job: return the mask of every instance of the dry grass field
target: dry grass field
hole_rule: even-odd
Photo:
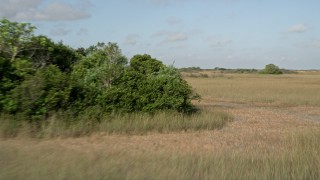
[[[199,130],[195,129],[190,131],[181,129],[177,131],[151,131],[143,134],[109,133],[102,131],[86,136],[76,137],[61,137],[33,138],[20,136],[13,138],[0,138],[0,179],[260,179],[320,179],[320,72],[300,72],[296,74],[274,76],[270,75],[250,74],[226,74],[207,71],[206,76],[191,77],[184,73],[185,78],[202,97],[202,102],[193,102],[205,112],[195,121],[201,125],[201,117],[206,122],[217,119],[216,112],[228,114],[233,117],[233,121],[207,130]],[[160,118],[174,118],[174,116],[163,116]]]

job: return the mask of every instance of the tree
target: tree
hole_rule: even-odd
[[[99,43],[95,46],[91,46],[87,52],[87,56],[82,56],[82,59],[73,66],[73,70],[71,74],[72,86],[72,95],[73,101],[80,106],[89,106],[96,105],[101,98],[99,98],[104,92],[111,88],[115,81],[117,81],[123,74],[127,61],[126,57],[122,55],[121,51],[116,43],[108,43],[107,45],[103,43]]]
[[[283,73],[278,66],[277,66],[273,64],[269,64],[265,66],[265,68],[259,73],[266,74],[283,74]]]
[[[109,62],[107,64],[107,68],[108,72],[106,80],[107,80],[106,84],[107,86],[111,86],[113,82],[114,81],[118,79],[122,74],[125,66],[128,62],[126,57],[122,55],[122,53],[119,47],[116,43],[110,43],[109,41],[108,45],[103,48],[104,52],[105,52]]]
[[[127,57],[123,56],[121,51],[116,43],[109,43],[106,45],[103,43],[99,43],[91,50],[90,50],[88,54],[74,66],[74,75],[84,79],[84,81],[88,81],[92,82],[93,78],[99,81],[97,82],[104,87],[108,87],[112,85],[113,81],[120,77],[122,73],[127,62]]]
[[[4,18],[0,21],[0,51],[9,58],[13,61],[15,60],[18,54],[30,48],[30,47],[26,46],[28,42],[30,42],[34,35],[33,33],[36,28],[29,23],[24,23],[12,22]]]
[[[164,66],[161,61],[155,59],[150,56],[150,55],[145,54],[143,55],[135,55],[130,61],[130,67],[134,69],[134,70],[143,74],[151,74],[157,72]]]
[[[186,81],[181,78],[179,71],[171,66],[166,66],[160,61],[153,58],[149,55],[136,55],[131,59],[129,67],[125,71],[123,75],[116,85],[112,87],[109,91],[104,92],[103,96],[104,102],[102,106],[108,111],[113,110],[120,110],[128,112],[140,111],[151,112],[158,110],[176,110],[182,112],[189,112],[194,109],[191,103],[191,99],[193,98],[193,94],[191,88]]]
[[[56,65],[61,71],[66,72],[71,72],[73,64],[78,61],[78,58],[75,51],[70,47],[66,45],[65,45],[61,42],[57,43],[54,43],[42,51],[44,51],[48,53],[48,60],[46,64],[47,66],[51,64]]]
[[[7,103],[4,104],[4,111],[6,112],[15,114],[16,113],[22,114],[27,117],[35,120],[40,120],[46,117],[49,112],[61,110],[66,109],[68,102],[70,91],[68,83],[68,76],[64,73],[55,65],[50,65],[50,66],[40,69],[33,75],[28,77],[18,86],[10,92],[10,98],[7,99]]]
[[[19,60],[27,60],[33,63],[33,68],[37,69],[42,68],[51,64],[55,64],[63,71],[71,71],[71,66],[77,59],[75,51],[71,48],[65,45],[61,42],[55,43],[50,39],[45,36],[35,36],[33,31],[37,28],[29,23],[24,23],[12,22],[4,18],[0,22],[0,52],[3,57],[8,58],[12,62]]]

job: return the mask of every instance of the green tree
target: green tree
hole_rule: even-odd
[[[33,75],[28,77],[18,86],[10,92],[11,97],[5,105],[4,103],[4,108],[5,112],[14,113],[19,113],[24,115],[33,119],[42,119],[46,117],[49,112],[61,110],[66,109],[68,102],[70,91],[68,83],[68,76],[60,70],[57,66],[49,65],[48,67],[40,69]]]
[[[266,74],[281,74],[283,73],[278,66],[277,66],[273,64],[269,64],[265,66],[265,68],[259,73]]]
[[[26,79],[30,80],[38,69],[45,68],[53,64],[60,68],[63,71],[70,72],[72,64],[76,61],[77,58],[75,52],[70,48],[60,43],[56,44],[48,38],[44,36],[35,36],[33,33],[35,27],[28,23],[24,23],[12,22],[6,19],[2,19],[0,22],[0,92],[0,111],[4,110],[8,112],[15,112],[18,107],[17,102],[13,97],[17,88],[21,88],[21,84],[25,83]]]
[[[11,99],[11,91],[21,84],[25,79],[26,76],[31,75],[35,72],[33,68],[32,67],[32,63],[26,60],[22,60],[20,59],[12,62],[9,58],[1,57],[0,55],[0,111],[2,111],[4,107],[8,107],[8,105],[11,106],[13,101]]]
[[[123,75],[116,85],[104,93],[103,97],[104,101],[103,107],[108,111],[113,110],[120,110],[128,112],[140,111],[151,112],[158,110],[175,110],[183,112],[189,112],[194,109],[191,103],[194,94],[192,93],[191,88],[186,81],[181,78],[179,71],[171,66],[165,66],[161,61],[154,59],[149,55],[136,55],[131,59],[129,68],[127,68]]]
[[[18,54],[30,48],[27,45],[35,35],[33,33],[36,28],[29,23],[24,23],[12,22],[4,18],[0,21],[0,50],[2,53],[2,55],[4,55],[8,58],[10,58],[12,62],[13,61],[15,60]]]
[[[130,67],[134,70],[143,74],[151,74],[157,72],[164,66],[161,61],[155,59],[150,56],[150,55],[145,54],[143,55],[135,55],[132,59],[131,57],[130,63]]]
[[[97,46],[91,46],[89,50],[87,55],[82,57],[82,59],[73,66],[73,70],[71,74],[72,84],[73,87],[72,94],[73,101],[79,106],[85,107],[88,106],[96,105],[101,98],[99,98],[104,92],[111,88],[112,84],[121,77],[124,71],[127,61],[126,57],[122,55],[121,51],[116,43],[108,43],[107,45],[103,43],[98,43]]]
[[[45,36],[35,36],[33,31],[37,28],[29,23],[12,22],[4,18],[0,22],[0,50],[1,56],[7,58],[13,63],[15,61],[24,60],[31,61],[34,69],[42,68],[51,64],[57,65],[62,71],[71,71],[71,66],[77,59],[75,51],[71,48],[61,43],[55,43],[50,39]]]
[[[64,72],[71,72],[72,66],[78,59],[76,51],[61,42],[56,43],[54,42],[50,39],[45,36],[36,36],[31,39],[31,41],[27,43],[27,47],[31,47],[25,51],[22,52],[21,55],[30,61],[35,69],[43,68],[52,64],[57,66],[58,67]]]

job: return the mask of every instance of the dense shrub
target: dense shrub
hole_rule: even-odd
[[[122,77],[113,88],[106,92],[104,99],[106,99],[105,107],[108,109],[119,109],[130,112],[137,111],[144,111],[148,112],[158,110],[169,109],[187,112],[191,111],[193,108],[191,104],[192,92],[190,87],[185,80],[182,79],[178,70],[171,66],[165,66],[159,61],[153,58],[149,55],[136,55],[131,59],[129,67],[125,71]]]
[[[269,64],[267,65],[266,65],[264,69],[261,71],[259,72],[262,74],[283,74],[283,73],[278,66],[277,66],[273,64]]]
[[[7,98],[8,102],[4,104],[4,111],[15,114],[18,113],[37,120],[45,118],[48,113],[52,111],[57,111],[66,107],[67,102],[69,97],[69,91],[67,78],[66,74],[60,71],[59,68],[53,65],[46,67],[47,68],[40,69],[33,75],[28,77],[18,86],[10,92],[10,96]]]

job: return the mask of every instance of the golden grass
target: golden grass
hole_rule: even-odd
[[[0,137],[9,138],[20,136],[21,137],[54,138],[52,137],[74,137],[87,136],[93,133],[118,134],[138,134],[159,133],[180,132],[221,129],[226,123],[232,121],[233,117],[225,112],[213,110],[213,111],[204,110],[194,114],[188,115],[180,113],[167,111],[153,114],[143,113],[133,113],[127,114],[107,115],[103,116],[99,122],[94,117],[86,116],[78,117],[74,119],[70,117],[59,116],[57,115],[51,117],[41,124],[30,124],[23,121],[14,121],[10,116],[0,115]]]
[[[63,140],[39,141],[6,140],[0,142],[0,179],[182,179],[273,179],[319,179],[320,175],[320,159],[319,155],[320,143],[320,130],[312,132],[292,135],[287,137],[284,146],[291,147],[285,152],[267,153],[258,149],[254,150],[249,153],[237,151],[227,152],[197,152],[196,150],[192,152],[180,152],[180,153],[160,150],[150,151],[147,148],[142,151],[136,151],[128,149],[118,149],[114,150],[112,146],[103,146],[103,148],[98,148],[88,139],[83,139],[81,145],[71,141],[67,144]]]
[[[203,96],[204,100],[223,101],[243,102],[260,103],[265,103],[288,106],[298,106],[302,105],[307,106],[320,106],[320,73],[315,74],[301,74],[279,75],[244,74],[224,74],[216,75],[216,78],[193,78],[187,77],[186,79],[197,92]]]

